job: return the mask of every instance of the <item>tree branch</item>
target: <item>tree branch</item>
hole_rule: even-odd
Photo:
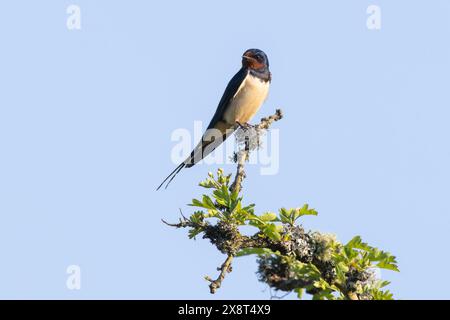
[[[246,176],[244,169],[245,163],[249,159],[250,152],[248,136],[246,136],[245,144],[243,149],[238,152],[236,157],[237,169],[234,181],[230,188],[230,191],[238,193],[241,191],[243,181]],[[276,109],[276,113],[270,116],[262,118],[259,124],[253,126],[259,136],[260,131],[269,129],[273,122],[279,121],[283,118],[283,114],[281,109]]]
[[[258,256],[258,276],[260,281],[264,282],[274,289],[289,292],[295,291],[300,295],[304,291],[317,299],[345,299],[349,300],[392,299],[392,294],[388,291],[382,291],[376,286],[381,284],[374,276],[370,269],[383,263],[392,270],[398,270],[395,257],[361,242],[361,237],[355,237],[345,245],[338,242],[335,236],[318,232],[305,231],[301,225],[295,222],[302,215],[317,215],[317,211],[308,208],[306,203],[302,208],[280,209],[278,215],[269,212],[259,216],[254,213],[254,205],[242,206],[242,198],[240,194],[245,176],[245,165],[252,151],[258,149],[260,145],[259,140],[262,130],[267,130],[274,122],[284,118],[279,108],[273,115],[262,119],[257,125],[239,125],[242,128],[235,133],[238,149],[234,160],[237,165],[235,177],[231,181],[231,174],[226,176],[220,168],[217,173],[217,180],[211,172],[208,178],[200,183],[201,187],[214,189],[211,196],[204,194],[201,200],[193,199],[191,206],[203,208],[193,213],[188,219],[182,213],[178,223],[162,222],[171,227],[189,229],[189,239],[201,234],[203,239],[207,239],[221,252],[227,256],[225,260],[217,270],[221,272],[215,280],[206,275],[205,279],[209,282],[210,293],[214,294],[221,286],[227,274],[232,271],[232,262],[235,256],[254,254]],[[250,235],[241,234],[239,226],[250,225],[260,229],[257,233]],[[367,262],[367,252],[377,257]],[[215,218],[219,221],[211,224],[209,218]],[[353,255],[349,261],[348,252]],[[347,261],[342,267],[342,261]]]
[[[246,137],[244,148],[237,153],[236,157],[237,169],[234,181],[230,187],[230,192],[238,193],[241,191],[243,179],[245,178],[244,166],[250,155],[249,138],[247,135]],[[209,286],[211,294],[214,294],[220,287],[227,273],[232,272],[231,264],[234,257],[234,252],[228,252],[227,258],[218,270],[220,271],[218,278],[214,280],[207,276],[204,278],[210,282]],[[269,129],[272,123],[283,118],[283,114],[280,108],[272,115],[261,119],[259,124],[252,126],[256,131],[259,136],[260,131]],[[215,227],[207,224],[200,225],[193,222],[183,216],[178,223],[172,224],[162,220],[162,222],[169,226],[177,228],[184,228],[188,227],[195,228],[201,228],[205,231],[207,227],[211,228]],[[239,245],[238,243],[236,252],[242,248],[255,247],[262,247],[267,246],[266,242],[259,245],[261,246],[257,246],[258,239],[253,239],[249,237],[240,236],[240,233],[238,238],[243,240]]]
[[[231,272],[232,270],[231,264],[234,257],[233,255],[228,255],[226,260],[225,261],[218,270],[221,271],[217,279],[213,281],[210,277],[206,276],[205,279],[210,282],[209,289],[210,287],[210,293],[213,294],[221,287],[222,282],[224,279],[227,273]]]

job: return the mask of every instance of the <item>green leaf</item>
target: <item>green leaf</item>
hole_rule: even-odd
[[[281,235],[277,229],[277,226],[274,224],[267,224],[263,229],[264,234],[270,238],[272,240],[277,242],[281,240]]]
[[[382,288],[390,284],[392,282],[388,281],[381,281],[380,288]]]
[[[198,234],[202,232],[203,230],[198,228],[194,228],[194,229],[189,230],[188,235],[189,239],[195,238]]]
[[[194,222],[195,223],[199,223],[203,222],[204,218],[204,213],[201,211],[198,211],[194,212],[190,217],[190,221]]]
[[[228,203],[227,205],[226,199],[223,196],[220,190],[216,190],[213,192],[213,196],[217,203],[222,206],[227,207]]]
[[[318,214],[318,212],[314,209],[309,209],[309,208],[308,204],[305,204],[302,208],[296,209],[298,213],[297,212],[298,216],[299,217],[307,215],[312,215],[317,216]]]
[[[306,203],[303,207],[299,208],[289,209],[283,208],[279,209],[279,213],[280,219],[279,219],[282,223],[294,225],[296,220],[301,217],[307,215],[318,215],[317,211],[313,209],[309,209],[308,205]]]
[[[243,207],[242,210],[246,211],[250,214],[253,214],[254,212],[254,210],[255,204],[250,204],[250,205]]]
[[[258,255],[272,254],[273,253],[270,249],[266,248],[244,248],[246,249],[241,249],[237,254],[236,256],[239,257],[255,254]]]
[[[189,205],[191,206],[201,207],[204,208],[209,209],[216,210],[216,208],[210,197],[206,195],[203,195],[202,200],[202,201],[197,200],[199,199],[194,199],[192,200],[192,204]]]
[[[383,261],[379,263],[376,266],[380,268],[394,271],[399,272],[398,266],[396,264]]]
[[[205,208],[212,209],[216,209],[214,202],[213,202],[209,196],[205,195],[203,195],[202,201],[204,205]]]
[[[370,252],[374,249],[371,247],[366,243],[362,242],[362,240],[360,236],[358,235],[351,239],[345,246],[349,248],[354,248]]]
[[[241,202],[242,201],[238,200],[236,201],[232,203],[231,202],[230,213],[231,215],[242,210],[241,203]]]
[[[192,206],[203,207],[203,203],[197,199],[192,199],[192,204],[189,205]]]
[[[269,212],[267,212],[258,217],[262,220],[262,221],[267,222],[276,220],[277,216],[275,213]]]
[[[298,288],[294,290],[297,294],[298,299],[300,299],[301,300],[303,296],[304,289],[302,288]]]
[[[291,223],[290,218],[289,212],[284,208],[280,208],[279,211],[280,221],[283,223]]]

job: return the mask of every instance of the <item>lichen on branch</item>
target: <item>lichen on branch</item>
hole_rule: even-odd
[[[263,118],[259,124],[250,128],[243,128],[239,134],[244,136],[241,150],[236,154],[237,170],[232,183],[231,174],[226,176],[220,168],[216,175],[209,173],[207,179],[199,184],[210,192],[197,199],[193,199],[190,206],[197,208],[188,219],[182,215],[178,223],[170,224],[162,220],[169,226],[188,229],[189,238],[195,238],[200,235],[211,242],[226,258],[222,265],[218,268],[219,274],[215,280],[205,277],[209,284],[210,292],[215,293],[221,286],[227,274],[232,271],[233,258],[256,254],[258,263],[257,278],[275,290],[287,292],[296,292],[300,299],[305,291],[315,299],[341,299],[358,300],[393,299],[392,294],[387,290],[382,289],[390,283],[376,278],[374,270],[378,268],[398,271],[396,259],[390,253],[382,251],[363,242],[360,237],[356,236],[345,244],[340,243],[334,235],[321,233],[316,231],[306,231],[299,222],[305,215],[317,216],[317,211],[306,205],[292,209],[280,208],[277,213],[271,212],[256,213],[254,204],[243,204],[242,183],[245,176],[244,167],[251,151],[260,145],[253,140],[258,138],[262,130],[267,130],[273,122],[282,119],[281,109],[272,116]],[[253,226],[256,232],[251,236],[242,234],[240,230],[241,226]]]

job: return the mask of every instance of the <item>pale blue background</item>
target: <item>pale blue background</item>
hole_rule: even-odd
[[[301,205],[306,202],[319,211],[319,216],[304,218],[304,227],[336,233],[343,242],[360,233],[363,239],[398,256],[401,273],[383,272],[397,298],[450,298],[449,257],[450,118],[450,1],[421,1],[221,1],[8,1],[0,4],[0,298],[270,298],[269,290],[255,278],[255,258],[238,259],[220,291],[212,297],[202,276],[215,274],[224,257],[205,240],[189,241],[184,230],[173,230],[160,223],[160,218],[176,221],[179,207],[190,213],[186,204],[203,190],[193,186],[215,167],[198,166],[181,173],[168,190],[156,193],[154,188],[175,165],[170,162],[171,134],[175,128],[192,128],[194,120],[209,121],[228,80],[238,70],[243,50],[258,46],[269,54],[273,79],[270,98],[257,116],[270,115],[277,106],[283,107],[287,118],[273,126],[280,129],[280,174],[261,177],[257,166],[250,167],[245,185],[246,199],[262,211]],[[382,6],[382,30],[370,32],[366,27],[366,7],[372,3]],[[70,292],[66,287],[66,267],[72,263],[82,266],[82,290]],[[66,27],[66,7],[73,2],[82,9],[82,31],[69,31]]]

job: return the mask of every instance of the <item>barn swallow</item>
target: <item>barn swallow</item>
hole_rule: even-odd
[[[269,70],[269,62],[266,54],[262,51],[258,49],[249,49],[242,55],[242,67],[229,82],[221,99],[214,115],[200,141],[191,153],[187,159],[180,164],[166,177],[157,190],[168,180],[165,189],[178,173],[184,168],[190,168],[209,154],[231,135],[239,126],[246,125],[257,112],[267,97],[271,80],[271,74]]]

